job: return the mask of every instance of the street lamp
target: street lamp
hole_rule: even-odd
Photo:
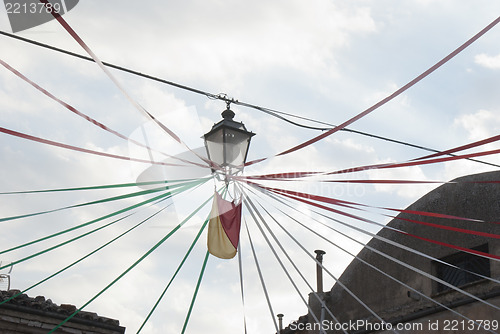
[[[221,114],[223,119],[214,125],[210,131],[203,136],[208,158],[212,172],[219,181],[224,181],[229,195],[233,199],[231,202],[222,198],[215,188],[214,200],[208,226],[207,241],[208,251],[214,256],[223,259],[231,259],[236,255],[239,243],[239,237],[241,224],[242,204],[242,192],[233,181],[234,196],[230,195],[230,181],[232,176],[242,171],[247,157],[250,141],[255,134],[248,131],[242,122],[237,122],[233,120],[235,113],[230,110],[230,104],[233,100],[226,100],[227,107]]]
[[[242,122],[237,122],[233,120],[235,113],[230,108],[230,101],[227,101],[227,108],[221,114],[223,119],[214,125],[210,131],[204,135],[205,146],[207,151],[208,159],[216,164],[212,168],[212,173],[223,174],[227,183],[227,175],[232,175],[242,171],[247,157],[251,137],[256,134],[248,131]]]

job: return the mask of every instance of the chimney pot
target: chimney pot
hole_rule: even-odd
[[[317,275],[317,292],[319,293],[323,293],[323,272],[322,267],[323,255],[327,253],[326,252],[322,250],[315,250],[317,263],[316,267]]]

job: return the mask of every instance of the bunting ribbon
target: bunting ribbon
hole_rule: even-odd
[[[349,179],[345,180],[315,180],[315,182],[338,183],[368,184],[434,184],[457,183],[457,182],[418,180],[377,179]],[[316,174],[325,174],[323,173],[315,173],[311,172],[305,173],[301,172],[299,173],[271,174],[261,175],[248,176],[244,177],[237,177],[233,178],[241,181],[256,180],[284,181],[288,182],[295,181],[300,181],[297,179],[301,178],[315,175]]]
[[[0,60],[0,64],[17,76],[35,88],[39,91],[64,107],[70,111],[86,120],[104,130],[115,135],[120,138],[124,139],[138,146],[146,148],[147,150],[159,153],[167,157],[178,160],[182,162],[194,165],[200,167],[204,168],[208,168],[207,166],[194,162],[164,153],[154,149],[150,148],[149,146],[137,141],[122,134],[112,129],[89,116],[81,112],[72,106],[58,98],[28,78],[8,64],[1,59]]]
[[[192,182],[190,183],[173,185],[167,188],[163,187],[147,190],[132,193],[128,194],[111,197],[89,202],[72,205],[55,209],[21,215],[8,217],[0,218],[0,223],[14,220],[36,216],[44,214],[57,212],[63,210],[77,208],[92,205],[105,203],[129,198],[151,194],[167,190],[167,189],[172,192],[176,191],[177,188],[181,188],[185,189],[199,184],[201,182]]]
[[[178,189],[168,192],[127,207],[84,223],[78,225],[56,233],[34,240],[11,248],[1,251],[0,255],[38,243],[79,229],[105,220],[127,212],[140,207],[149,203],[168,198],[174,194],[179,193],[188,189],[193,186],[188,186],[183,188]],[[0,268],[0,270],[10,266],[11,265],[7,265]],[[39,255],[47,251],[44,251],[36,254]],[[25,258],[28,259],[34,256],[32,256]]]
[[[201,284],[205,271],[206,267],[209,257],[209,253],[207,250],[198,279],[193,295],[188,312],[185,319],[181,333],[182,334],[184,334],[187,328],[192,312]]]
[[[381,207],[374,207],[352,202],[342,201],[320,196],[288,191],[280,191],[267,188],[267,189],[279,194],[292,194],[292,195],[337,205],[347,206],[341,203],[347,203],[358,206],[369,207],[411,214],[438,218],[442,218],[478,222],[484,222],[480,220],[460,217],[451,215],[436,213],[412,210],[405,210]],[[496,234],[454,227],[445,225],[426,222],[387,215],[389,217],[413,223],[432,227],[456,232],[463,233],[496,239],[500,239],[500,235]],[[347,207],[357,209],[348,205]]]
[[[37,190],[16,191],[6,192],[1,192],[0,195],[30,194],[41,193],[59,192],[76,191],[98,190],[105,189],[110,189],[132,187],[137,187],[151,185],[156,185],[163,184],[169,188],[175,187],[179,183],[194,181],[197,181],[193,179],[185,179],[183,180],[175,180],[169,181],[165,180],[161,181],[152,181],[131,183],[117,184],[113,184],[97,186],[80,187],[51,189]],[[206,180],[205,178],[200,180]]]
[[[200,155],[194,151],[184,142],[170,129],[150,113],[134,99],[132,98],[120,83],[97,56],[80,37],[63,18],[60,14],[54,11],[49,11],[53,16],[70,35],[89,55],[121,92],[134,107],[153,121],[173,139],[178,143],[182,145],[201,160],[205,162],[210,168],[219,169],[220,167],[212,161]],[[48,0],[38,0],[45,5],[49,5]]]
[[[181,222],[167,234],[131,265],[117,277],[105,287],[95,295],[82,306],[66,318],[51,330],[48,334],[54,333],[58,329],[71,319],[106,291],[120,280],[134,268],[146,258],[150,255],[167,240],[174,234],[188,221],[195,215],[210,201],[211,197],[204,202],[198,207]]]
[[[42,93],[72,112],[88,121],[93,124],[125,140],[129,140],[135,144],[139,145],[151,150],[151,148],[143,144],[133,140],[101,123],[87,115],[86,115],[67,103],[61,100],[31,80],[14,68],[1,59],[0,60],[0,64],[17,76],[35,88]]]
[[[108,246],[114,242],[137,228],[145,223],[168,207],[167,206],[153,214],[148,217],[130,228],[124,232],[102,245],[92,251],[84,256],[61,269],[42,280],[19,292],[13,295],[9,298],[2,301],[0,301],[0,305],[4,304],[12,300],[38,286],[42,284],[52,278],[83,261]],[[119,221],[125,219],[131,216],[137,212],[133,212],[124,217],[116,221]]]
[[[453,58],[473,43],[500,22],[500,16],[452,52],[427,70],[393,93],[362,112],[341,124],[305,142],[295,146],[276,155],[277,156],[282,156],[297,151],[317,142],[343,129],[358,120],[372,112],[378,108],[392,100],[419,82],[442,66]],[[266,160],[267,158],[256,160],[247,163],[246,165],[251,165]]]
[[[428,159],[444,155],[448,155],[456,152],[461,151],[468,149],[473,148],[491,143],[495,142],[500,140],[500,135],[496,135],[485,139],[468,144],[464,145],[451,149],[433,154],[419,158],[417,159],[419,160]]]
[[[476,157],[496,154],[500,153],[500,149],[461,155],[456,155],[444,158],[437,158],[437,157],[450,154],[488,144],[495,142],[500,140],[500,134],[481,140],[430,155],[410,160],[410,161],[399,163],[376,164],[346,169],[327,173],[323,172],[294,172],[280,173],[252,176],[245,177],[244,179],[251,180],[287,180],[308,177],[318,175],[325,175],[342,174],[367,170],[392,168],[416,166],[428,164],[445,162]],[[391,180],[356,180],[342,181],[330,180],[326,182],[340,182],[363,183],[443,183],[445,182],[427,181],[413,181]]]
[[[169,288],[185,263],[199,239],[202,233],[206,227],[208,223],[208,218],[201,227],[199,231],[179,265],[161,294],[141,325],[136,334],[139,334],[156,309],[159,304],[163,298]]]
[[[437,213],[421,211],[404,209],[397,209],[386,207],[377,207],[359,203],[348,201],[331,198],[322,196],[299,192],[282,189],[266,187],[255,183],[251,183],[261,188],[274,192],[274,193],[287,194],[322,202],[351,208],[352,209],[357,209],[352,206],[358,206],[372,208],[381,209],[416,215],[419,215],[432,217],[461,220],[477,222],[484,222],[484,221],[476,219],[460,217],[452,215]]]
[[[317,175],[329,175],[344,174],[377,169],[386,169],[417,166],[451,161],[498,154],[500,153],[500,149],[486,151],[440,158],[436,158],[424,160],[421,158],[414,159],[410,161],[398,163],[394,163],[376,164],[350,168],[331,172],[295,172],[274,174],[258,175],[256,176],[240,177],[241,180],[287,180]],[[357,180],[341,181],[329,180],[325,182],[378,183],[441,183],[436,181],[412,181],[390,180]],[[499,183],[500,181],[485,181],[482,183]]]
[[[367,231],[361,228],[354,226],[320,213],[314,210],[311,211],[332,221],[373,238],[415,254],[454,268],[461,269],[456,266],[448,263],[444,261],[428,255],[410,247],[408,247],[395,241]],[[363,246],[366,246],[358,240],[343,232],[317,219],[311,218],[316,222],[347,238],[356,242]],[[325,238],[314,230],[300,222],[296,217],[294,217],[280,209],[278,209],[282,214],[323,239]],[[295,207],[290,204],[288,204],[267,192],[267,194],[276,201],[301,214],[304,214]],[[500,281],[496,279],[475,273],[480,277],[500,284]],[[378,223],[372,222],[382,228],[389,228],[388,226]],[[341,249],[343,248],[338,245],[333,243],[328,239],[324,239],[337,247]],[[282,229],[285,228],[280,224],[271,216]],[[390,229],[397,232],[403,232],[397,229],[391,228]],[[346,252],[356,258],[357,256],[344,250]],[[294,239],[294,238],[288,232],[286,233]],[[468,269],[464,271],[471,273]]]
[[[150,164],[168,166],[184,167],[185,165],[174,164],[170,163],[160,162],[151,161],[151,160],[140,159],[123,156],[92,150],[78,147],[54,141],[30,135],[16,131],[1,127],[0,128],[0,132],[9,135],[53,146],[71,150],[85,153],[117,159]]]
[[[367,170],[378,169],[385,169],[416,166],[431,164],[451,161],[475,157],[477,157],[498,154],[500,153],[500,148],[495,150],[491,150],[480,152],[454,156],[442,158],[435,158],[433,159],[412,161],[401,163],[395,163],[377,164],[347,169],[326,173],[326,175],[342,174]]]
[[[492,259],[500,260],[500,256],[492,254],[482,252],[449,244],[442,242],[417,236],[400,230],[394,229],[394,231],[412,237],[427,241],[458,250],[481,256]],[[338,210],[316,203],[312,202],[300,197],[298,197],[285,193],[280,194],[284,196],[315,207],[342,215],[351,218],[368,223],[372,223],[372,221],[362,217],[351,214]],[[494,235],[496,239],[500,236]],[[469,231],[472,232],[477,232],[475,231]]]

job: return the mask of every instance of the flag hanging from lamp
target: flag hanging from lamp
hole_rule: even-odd
[[[230,202],[224,199],[216,192],[215,192],[210,221],[209,219],[207,244],[209,252],[214,256],[223,259],[232,259],[236,254],[238,246],[241,222],[241,201],[236,205],[234,201]]]

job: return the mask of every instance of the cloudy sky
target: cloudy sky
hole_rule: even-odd
[[[101,60],[215,94],[222,93],[240,101],[332,124],[340,124],[371,106],[422,73],[497,18],[500,13],[500,3],[486,0],[468,1],[435,0],[283,1],[93,1],[85,0],[63,17]],[[348,128],[442,151],[494,135],[500,131],[500,27],[495,27],[463,52],[403,94],[353,124]],[[82,257],[167,205],[167,209],[102,251],[28,292],[30,296],[43,295],[57,303],[83,305],[125,270],[212,194],[215,183],[211,181],[163,203],[143,208],[134,215],[101,231],[13,267],[11,287],[23,290]],[[0,39],[0,59],[66,103],[133,140],[146,141],[154,149],[174,155],[186,152],[138,110],[96,64],[48,50],[2,35]],[[251,108],[232,105],[236,118],[257,134],[253,139],[248,159],[270,158],[246,170],[246,175],[289,171],[331,171],[371,164],[403,161],[429,154],[422,150],[342,131],[295,153],[275,158],[276,154],[322,133],[317,130],[300,128]],[[159,169],[146,164],[95,156],[40,144],[0,133],[0,192],[92,186],[209,175],[203,171],[182,167]],[[0,127],[95,151],[148,160],[149,152],[80,118],[24,82],[4,67],[0,67]],[[241,240],[245,296],[244,311],[241,300],[237,259],[224,261],[210,257],[187,332],[226,333],[242,332],[244,313],[250,333],[275,333],[274,326],[263,294],[245,228]],[[177,268],[210,209],[209,203],[159,248],[85,309],[119,320],[129,333],[135,333]],[[200,137],[219,119],[225,103],[128,73],[110,70],[131,97],[170,128],[191,148],[203,147]],[[62,211],[2,223],[0,242],[3,250],[81,224],[152,197],[148,195],[115,202]],[[205,233],[145,328],[146,333],[180,333],[206,252]],[[287,211],[337,243],[355,253],[362,247],[313,222],[319,218],[307,208],[297,207],[301,213],[259,195],[250,196],[261,203],[293,233],[310,252],[318,248],[326,249],[325,264],[337,276],[352,258],[324,240],[306,233],[278,211]],[[303,182],[302,190],[378,206],[404,208],[436,185],[328,185],[317,182]],[[286,324],[308,311],[277,263],[250,214],[244,212],[271,298],[274,313],[284,313]],[[141,190],[134,188],[49,193],[0,195],[1,216],[6,217],[45,211]],[[488,165],[465,160],[431,166],[357,173],[341,178],[425,180],[448,181],[458,176],[495,169]],[[86,53],[58,23],[54,21],[15,34],[80,54]],[[274,224],[272,228],[313,287],[315,263]],[[0,256],[2,263],[13,262],[93,229],[89,227]],[[12,33],[5,8],[0,9],[0,30]],[[308,288],[297,274],[292,275],[307,300]],[[366,243],[370,237],[347,229],[347,233]],[[388,220],[373,212],[367,216],[384,225]],[[480,160],[500,164],[499,156],[489,156]],[[299,123],[323,127],[316,123],[286,116]],[[493,143],[478,150],[499,149]],[[333,286],[334,278],[326,277],[326,286]],[[291,182],[279,186],[292,188],[297,186]],[[377,227],[357,225],[373,232]],[[273,220],[262,211],[270,225]]]

